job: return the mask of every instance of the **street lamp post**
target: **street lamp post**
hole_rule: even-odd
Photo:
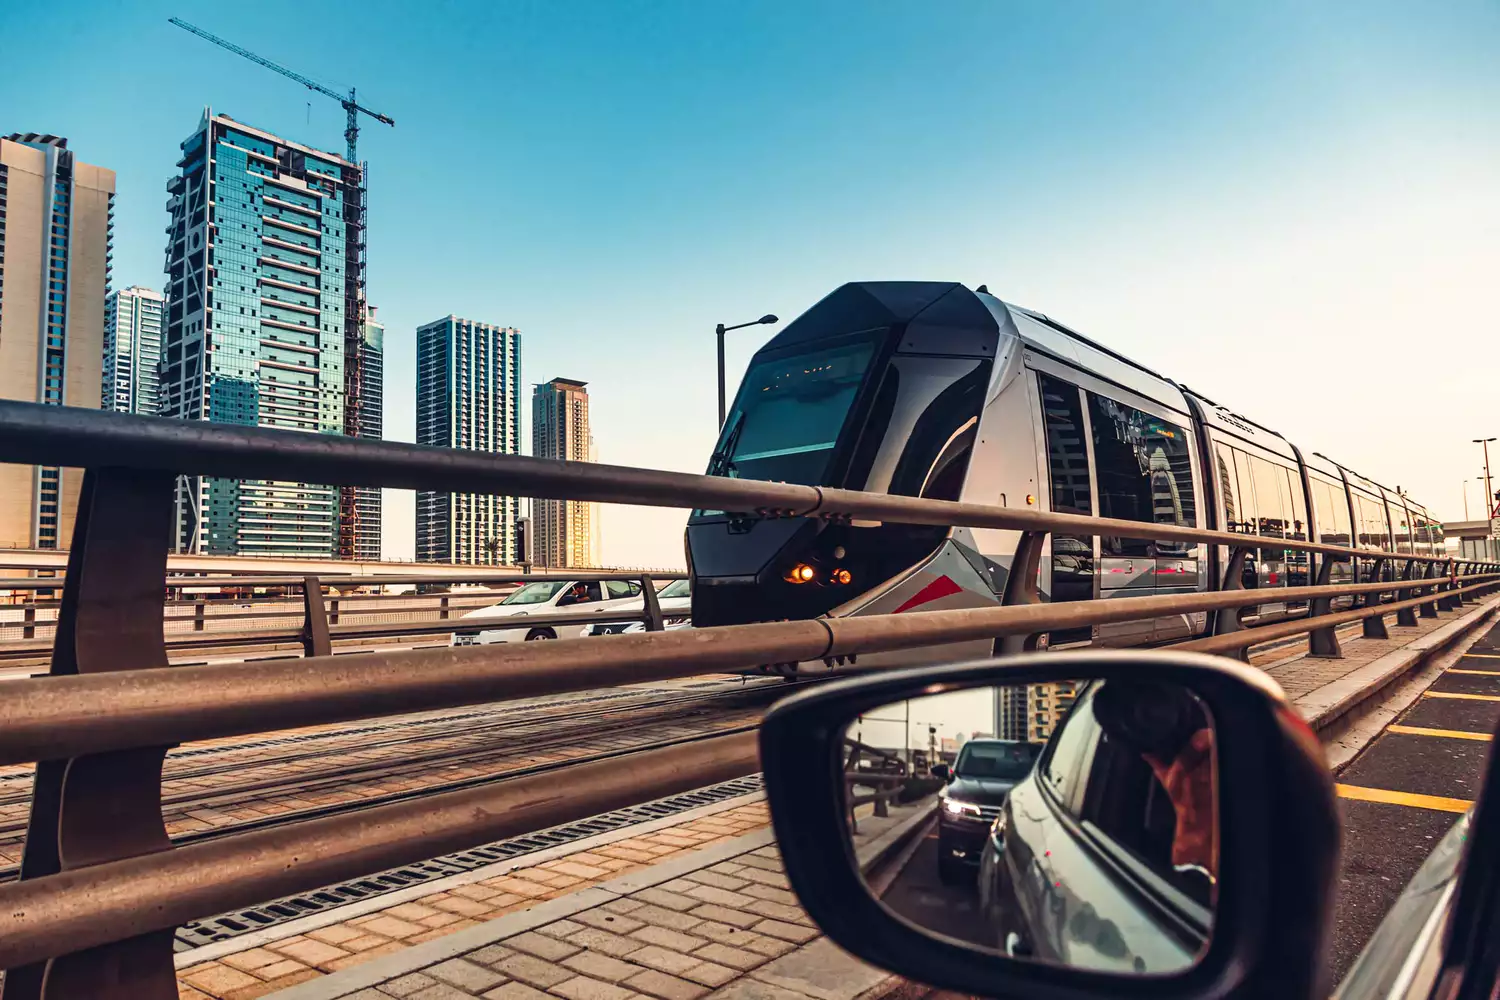
[[[725,378],[725,333],[731,331],[756,325],[771,324],[778,322],[778,317],[773,314],[767,314],[757,320],[731,326],[727,326],[721,323],[716,325],[718,384],[718,426],[722,429],[726,419]]]
[[[1473,439],[1474,443],[1481,443],[1484,450],[1485,474],[1485,493],[1484,508],[1487,521],[1491,518],[1494,500],[1490,475],[1487,446],[1489,442],[1496,441],[1495,437],[1480,439]]]

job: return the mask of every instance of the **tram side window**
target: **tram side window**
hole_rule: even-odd
[[[1092,515],[1092,494],[1082,411],[1081,392],[1078,387],[1044,374],[1039,374],[1048,461],[1051,510],[1061,513]],[[1052,538],[1052,601],[1089,600],[1094,596],[1093,536],[1054,534]],[[1077,636],[1053,633],[1053,643],[1089,638],[1090,629],[1084,627]]]
[[[1220,443],[1217,448],[1215,457],[1220,486],[1224,501],[1224,518],[1225,530],[1236,533],[1254,534],[1254,526],[1249,520],[1249,514],[1239,488],[1233,449]]]
[[[1297,540],[1307,540],[1309,536],[1308,529],[1306,503],[1300,474],[1291,468],[1280,468],[1283,494],[1283,506],[1288,518],[1286,537]],[[1289,548],[1286,552],[1288,586],[1305,586],[1309,584],[1309,552]]]
[[[1191,474],[1190,444],[1187,432],[1180,427],[1110,399],[1089,392],[1088,399],[1098,487],[1099,516],[1153,523],[1196,527],[1196,510]],[[1152,544],[1134,539],[1106,538],[1101,540],[1101,554],[1122,557],[1146,557],[1152,554]],[[1185,556],[1192,547],[1173,543],[1156,543],[1154,549],[1161,555]]]
[[[1391,503],[1390,510],[1395,532],[1395,551],[1405,553],[1412,552],[1412,540],[1409,516],[1404,508]]]
[[[1319,541],[1325,544],[1348,546],[1352,544],[1347,498],[1343,486],[1332,484],[1314,477],[1310,477],[1314,500],[1314,508],[1318,525]]]
[[[1285,485],[1284,468],[1236,449],[1232,449],[1241,490],[1242,514],[1246,533],[1275,538],[1284,537],[1286,518],[1283,508]],[[1264,563],[1279,563],[1285,558],[1285,549],[1260,548],[1259,559]],[[1279,570],[1270,568],[1267,582],[1273,586],[1283,583]]]

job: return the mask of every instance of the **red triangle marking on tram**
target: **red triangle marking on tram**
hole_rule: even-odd
[[[927,603],[954,594],[960,593],[962,588],[948,576],[944,575],[925,586],[920,591],[897,608],[894,613],[899,614],[919,605]]]

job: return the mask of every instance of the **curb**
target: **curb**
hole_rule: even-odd
[[[1379,709],[1384,696],[1430,662],[1462,642],[1478,629],[1492,621],[1500,610],[1500,598],[1490,598],[1487,602],[1465,615],[1358,669],[1303,696],[1294,704],[1307,719],[1309,725],[1325,745],[1337,740],[1341,734],[1353,727],[1365,716]]]
[[[858,850],[856,855],[861,874],[867,876],[901,851],[911,839],[925,827],[938,808],[938,798],[934,795],[929,803]]]

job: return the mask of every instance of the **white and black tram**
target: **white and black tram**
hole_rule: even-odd
[[[710,474],[1081,514],[1432,555],[1445,552],[1441,528],[1418,503],[1209,400],[1038,313],[955,283],[863,282],[841,286],[791,323],[753,356],[706,471]],[[984,606],[999,602],[1018,539],[1017,531],[797,519],[764,519],[732,512],[694,511],[686,533],[695,626]],[[1041,565],[1040,590],[1052,600],[1106,599],[1215,589],[1229,554],[1223,547],[1104,537],[1053,535]],[[1267,547],[1246,563],[1243,584],[1265,591],[1265,603],[1240,612],[1248,620],[1306,613],[1306,606],[1276,598],[1279,588],[1311,584],[1307,553]],[[1201,613],[1052,634],[1049,644],[1139,645],[1177,640],[1206,631],[1210,621]],[[985,648],[945,647],[943,657],[989,653]],[[1349,581],[1356,568],[1335,563],[1332,582]],[[880,657],[906,663],[926,658],[920,651]]]

